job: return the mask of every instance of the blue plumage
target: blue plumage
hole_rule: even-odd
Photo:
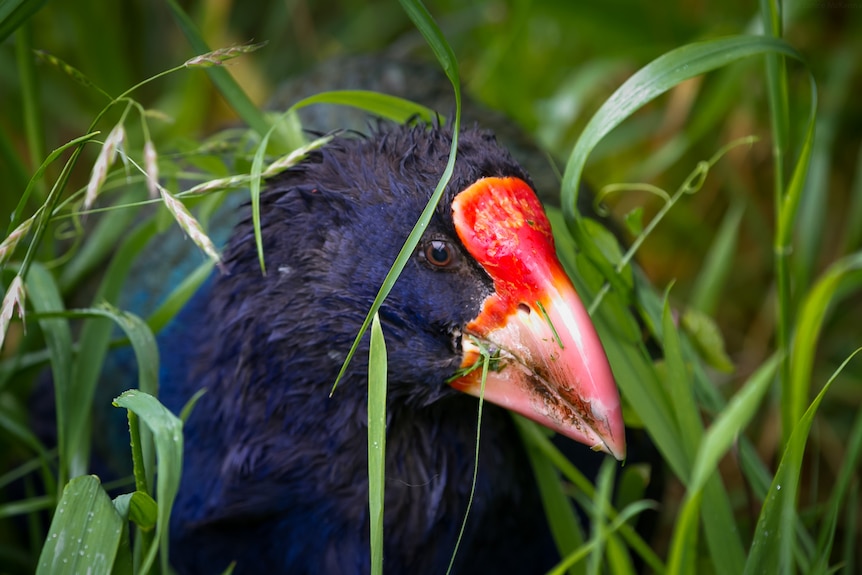
[[[215,273],[160,338],[163,357],[162,400],[177,412],[198,388],[207,389],[188,422],[183,480],[172,520],[172,561],[181,573],[215,573],[237,560],[236,573],[364,573],[369,569],[366,452],[366,343],[333,396],[328,395],[341,363],[394,256],[427,201],[445,165],[451,134],[442,128],[386,126],[369,137],[341,137],[298,167],[270,182],[261,202],[262,228],[268,275],[260,274],[249,217],[238,225],[224,253],[225,274]],[[477,401],[452,389],[445,382],[461,365],[460,327],[474,317],[493,287],[485,271],[459,246],[458,265],[442,272],[423,262],[422,245],[443,239],[458,247],[449,208],[453,195],[483,176],[527,176],[489,134],[473,130],[462,134],[456,171],[416,256],[411,260],[381,311],[390,364],[384,565],[390,573],[443,573],[448,565],[468,500],[475,449]],[[478,486],[456,572],[541,572],[557,561],[525,458],[507,412],[485,404]]]

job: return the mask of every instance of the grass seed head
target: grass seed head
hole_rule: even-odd
[[[105,141],[93,167],[92,174],[87,186],[84,203],[84,209],[87,210],[92,207],[107,176],[108,169],[113,165],[119,148],[125,140],[126,135],[125,130],[122,124],[117,124],[112,130]]]
[[[0,348],[2,348],[8,328],[11,322],[12,316],[16,309],[18,317],[24,322],[25,320],[25,293],[23,281],[20,275],[16,275],[7,290],[0,307]]]

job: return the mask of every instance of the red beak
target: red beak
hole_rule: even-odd
[[[495,292],[484,301],[479,315],[466,326],[462,341],[464,355],[462,367],[468,368],[480,360],[482,347],[492,352],[493,362],[485,382],[484,399],[521,414],[555,431],[622,460],[626,450],[619,396],[607,358],[591,320],[556,256],[550,224],[536,195],[527,183],[517,178],[483,178],[457,195],[452,206],[456,231],[467,250],[484,268],[494,280]],[[477,397],[481,394],[481,370],[477,369],[452,381],[451,386]]]

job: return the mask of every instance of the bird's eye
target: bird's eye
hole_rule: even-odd
[[[424,252],[425,260],[431,265],[442,268],[450,266],[455,261],[455,249],[448,242],[440,240],[432,240],[425,245]]]

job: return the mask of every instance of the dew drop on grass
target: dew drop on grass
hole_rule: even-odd
[[[781,485],[779,484],[777,485],[776,486],[776,490],[780,490],[781,489]]]

